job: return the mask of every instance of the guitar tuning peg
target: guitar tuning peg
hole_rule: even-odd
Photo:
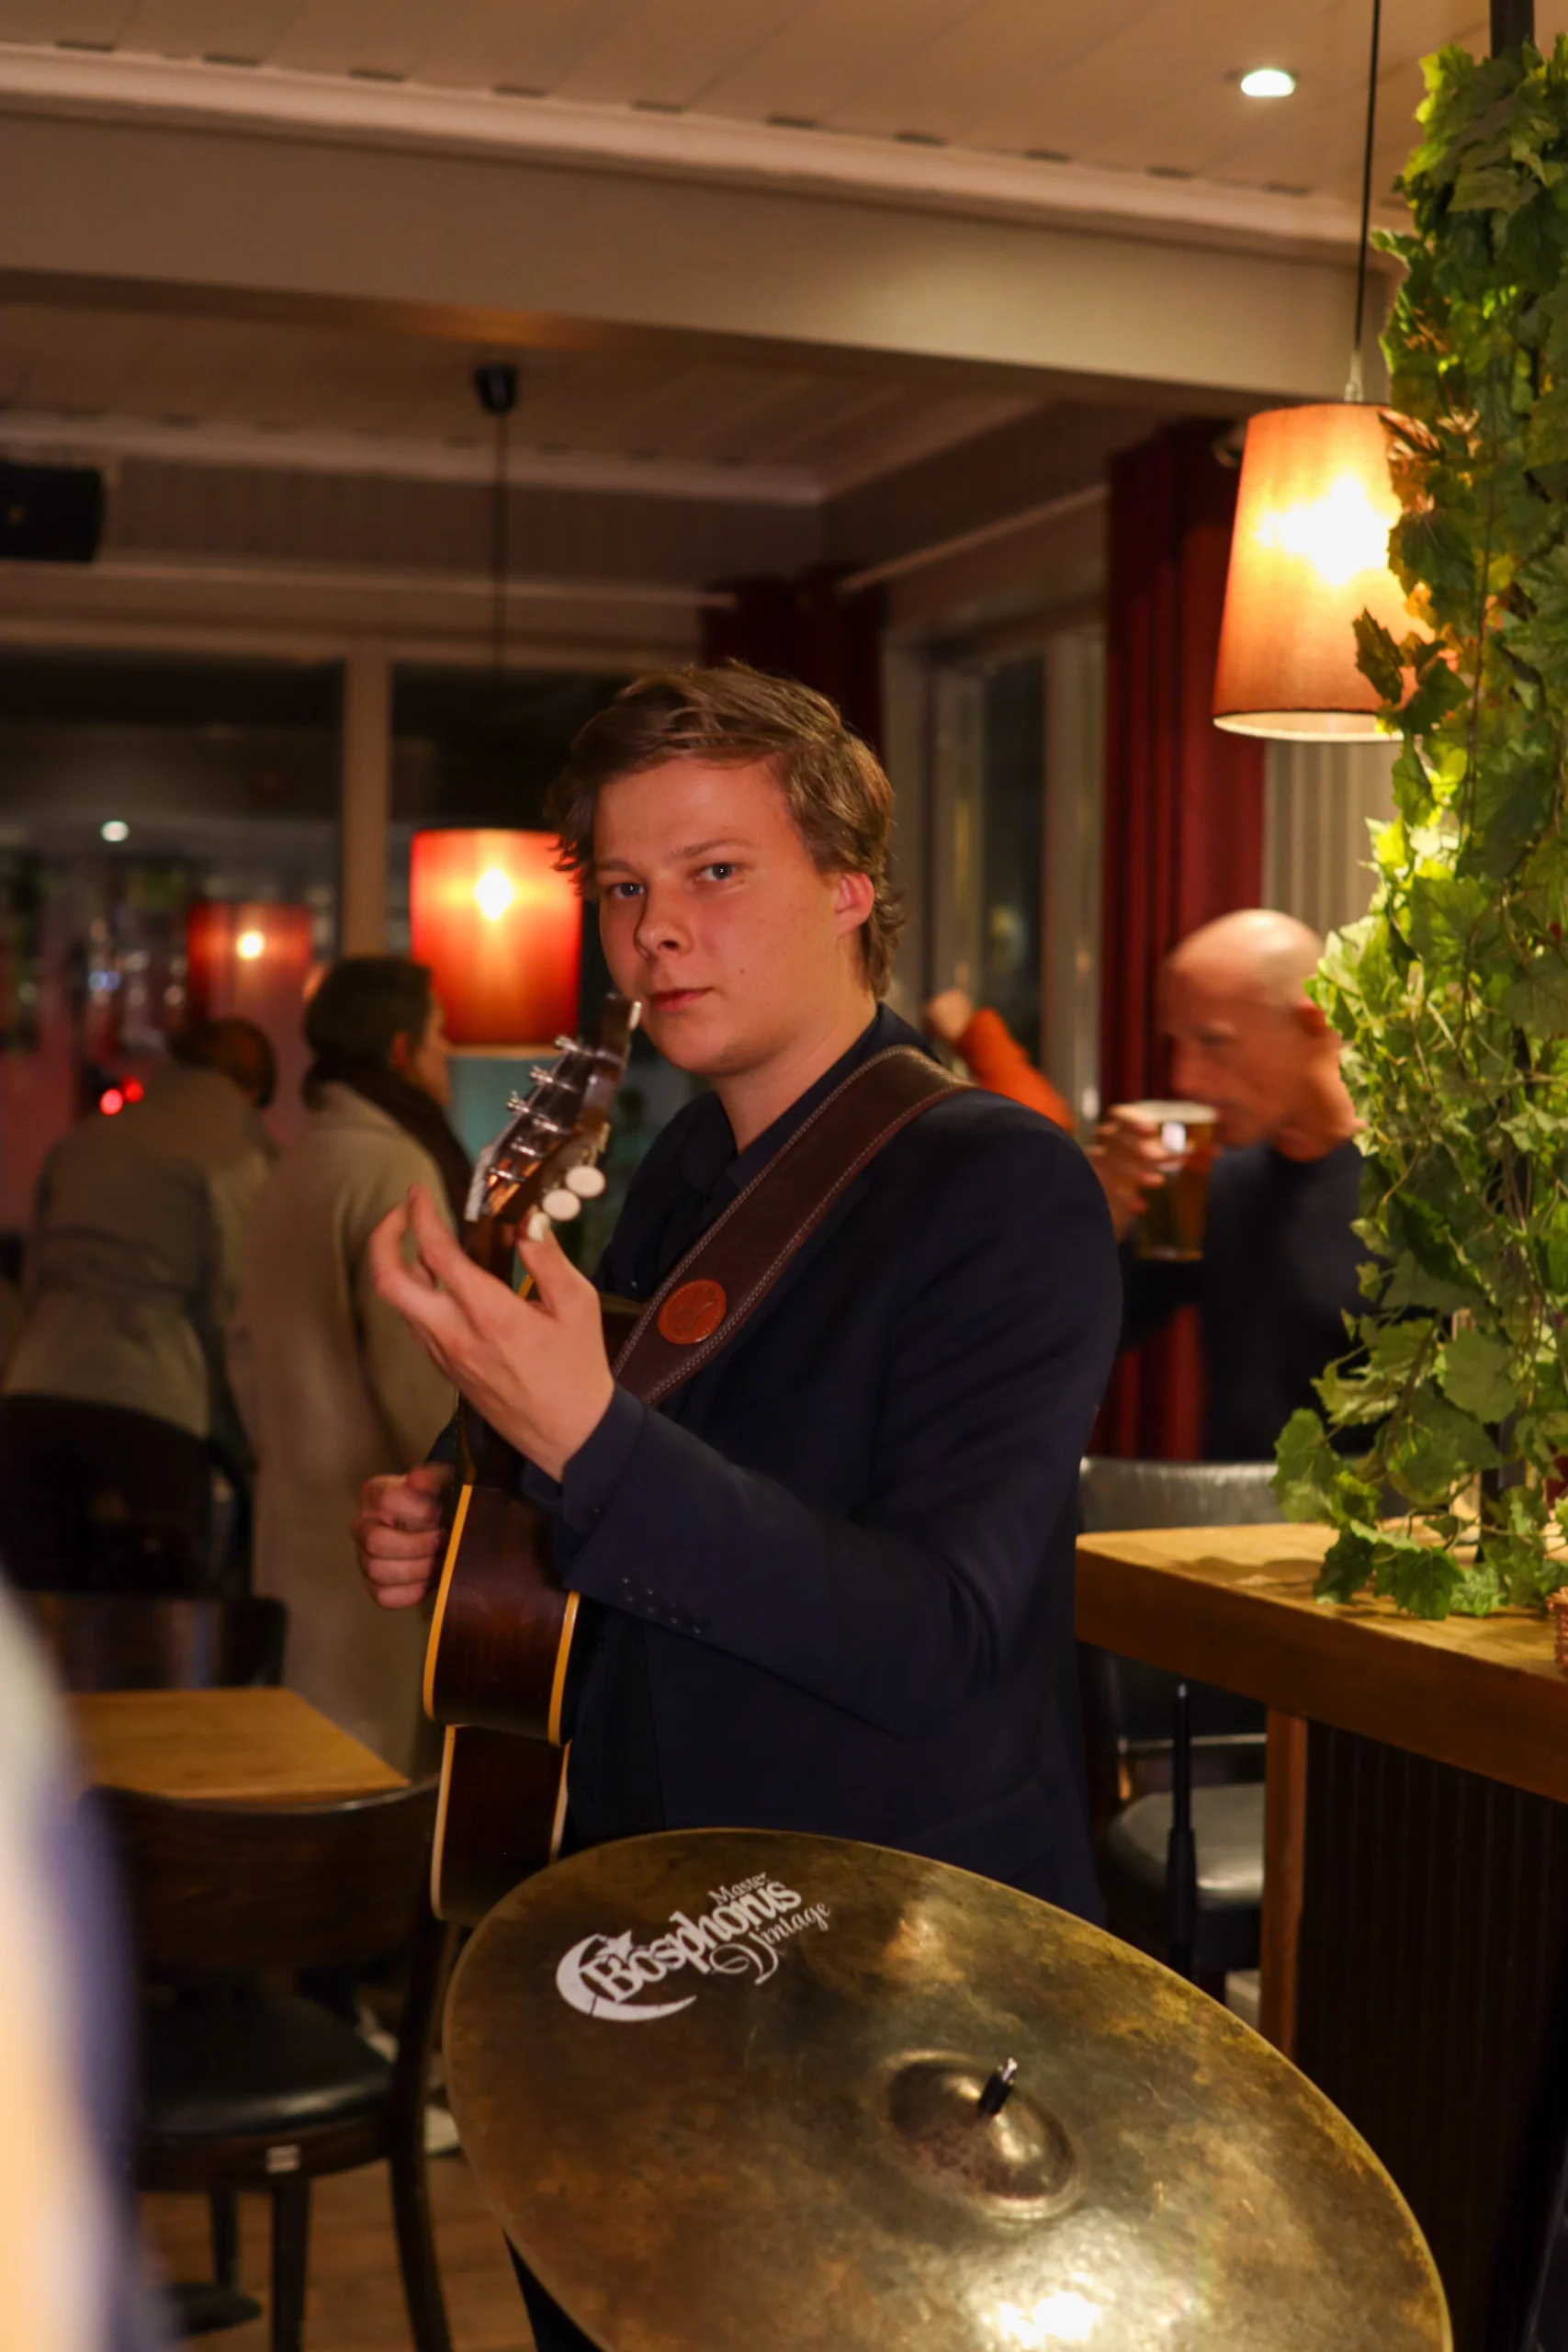
[[[564,1181],[570,1191],[582,1200],[595,1199],[603,1195],[606,1189],[607,1180],[603,1170],[595,1165],[586,1164],[570,1169],[566,1173]]]
[[[526,1098],[514,1091],[509,1094],[507,1106],[510,1113],[514,1115],[523,1112],[527,1106]]]
[[[561,1035],[555,1038],[554,1043],[557,1048],[563,1053],[572,1052],[577,1048],[578,1041],[572,1036]]]
[[[546,1215],[556,1223],[569,1222],[580,1214],[581,1204],[576,1193],[562,1186],[558,1187],[545,1194],[541,1204]]]

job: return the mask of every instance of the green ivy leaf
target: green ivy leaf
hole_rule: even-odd
[[[1520,1027],[1540,1038],[1553,1038],[1568,1034],[1568,964],[1558,951],[1540,953],[1507,989],[1502,1001],[1502,1011]]]
[[[1495,1444],[1480,1421],[1428,1389],[1420,1392],[1391,1447],[1388,1466],[1393,1483],[1416,1505],[1438,1505],[1476,1471],[1497,1466],[1500,1459]]]
[[[1273,1492],[1287,1521],[1312,1521],[1323,1519],[1328,1512],[1333,1481],[1338,1464],[1319,1417],[1309,1408],[1298,1408],[1292,1416],[1278,1442]]]
[[[1374,1548],[1373,1541],[1363,1534],[1348,1531],[1342,1532],[1325,1555],[1314,1588],[1314,1598],[1321,1601],[1348,1602],[1367,1584],[1372,1573]]]
[[[1411,943],[1423,963],[1438,968],[1471,952],[1472,941],[1483,925],[1491,933],[1495,932],[1495,892],[1480,877],[1451,874],[1418,875],[1409,886],[1409,918]]]
[[[1506,1605],[1506,1589],[1495,1566],[1488,1562],[1472,1566],[1459,1574],[1450,1599],[1450,1613],[1472,1617],[1486,1616]]]
[[[1432,1621],[1449,1615],[1461,1577],[1459,1566],[1448,1552],[1416,1539],[1385,1532],[1373,1545],[1373,1582],[1376,1594],[1393,1598],[1398,1607],[1417,1617]]]
[[[1401,1314],[1412,1307],[1425,1307],[1446,1315],[1475,1307],[1483,1295],[1472,1285],[1426,1270],[1409,1250],[1400,1252],[1381,1303],[1384,1312]]]
[[[1510,1374],[1512,1351],[1506,1340],[1468,1329],[1450,1340],[1441,1352],[1439,1374],[1445,1395],[1461,1409],[1484,1422],[1499,1422],[1517,1404],[1517,1391]]]
[[[1354,621],[1359,669],[1371,683],[1384,706],[1396,708],[1404,699],[1404,675],[1395,641],[1389,630],[1364,610]]]

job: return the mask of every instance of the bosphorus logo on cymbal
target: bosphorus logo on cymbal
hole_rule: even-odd
[[[827,1904],[807,1905],[802,1894],[762,1872],[731,1886],[708,1891],[711,1908],[694,1919],[683,1909],[671,1915],[668,1929],[641,1943],[631,1929],[614,1937],[595,1934],[579,1941],[562,1957],[556,1970],[557,1989],[570,2007],[593,2018],[645,2022],[675,2015],[696,2000],[695,1989],[674,2001],[643,2002],[637,1996],[689,1968],[702,1977],[750,1975],[757,1985],[770,1979],[778,1970],[780,1947],[807,1928],[827,1930],[831,1911]]]

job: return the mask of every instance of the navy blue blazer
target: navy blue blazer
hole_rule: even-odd
[[[965,1089],[916,1117],[845,1193],[730,1347],[656,1411],[621,1391],[558,1486],[528,1469],[525,1489],[555,1512],[555,1558],[567,1583],[592,1603],[576,1695],[569,1784],[572,1838],[586,1843],[661,1826],[771,1826],[864,1839],[951,1861],[1096,1917],[1077,1727],[1072,1609],[1077,1469],[1117,1345],[1122,1290],[1110,1216],[1099,1184],[1077,1144],[1033,1113],[987,1092]],[[739,1159],[717,1097],[700,1097],[666,1128],[640,1170],[599,1274],[605,1289],[646,1297],[700,1230],[860,1059],[916,1035],[884,1008],[854,1048]]]

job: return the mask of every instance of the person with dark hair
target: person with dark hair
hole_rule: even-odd
[[[366,1254],[370,1233],[414,1183],[427,1188],[449,1229],[461,1218],[469,1165],[443,1113],[450,1090],[442,1012],[426,968],[399,956],[343,958],[325,974],[305,1012],[305,1036],[315,1057],[302,1083],[309,1120],[267,1178],[252,1221],[229,1350],[231,1378],[257,1461],[254,1589],[288,1604],[285,1680],[401,1770],[415,1769],[429,1736],[419,1707],[423,1627],[413,1620],[376,1619],[363,1608],[348,1524],[363,1481],[423,1461],[453,1410],[453,1389],[376,1291]]]
[[[275,1097],[276,1080],[276,1056],[268,1036],[255,1025],[242,1019],[227,1018],[199,1023],[171,1037],[168,1048],[172,1059],[184,1067],[216,1071],[230,1079],[261,1111],[268,1108]]]
[[[54,1147],[39,1178],[25,1266],[23,1329],[6,1365],[0,1406],[0,1560],[16,1583],[30,1589],[165,1592],[200,1589],[214,1578],[210,1540],[213,1453],[234,1465],[245,1453],[224,1370],[222,1332],[234,1300],[244,1228],[273,1150],[256,1113],[274,1087],[274,1054],[265,1034],[240,1021],[199,1026],[173,1041],[168,1061],[149,1076],[143,1099],[113,1115],[93,1113]]]

